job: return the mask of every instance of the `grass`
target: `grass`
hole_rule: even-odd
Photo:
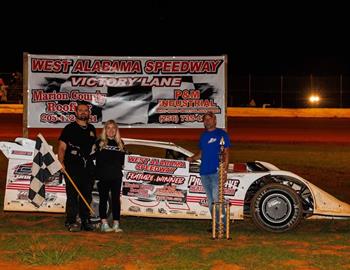
[[[210,235],[206,230],[211,222],[207,220],[183,220],[129,217],[122,217],[122,226],[125,231],[121,234],[103,234],[98,232],[86,233],[68,233],[63,226],[65,216],[56,214],[0,212],[0,264],[14,262],[25,265],[59,265],[64,269],[70,269],[74,263],[86,263],[85,268],[103,270],[132,268],[139,269],[212,269],[223,265],[248,269],[350,269],[350,220],[309,220],[302,222],[296,230],[280,234],[267,233],[256,229],[250,220],[237,221],[232,224],[232,240],[211,240]],[[350,202],[350,168],[348,164],[350,157],[350,145],[282,144],[265,144],[239,143],[233,145],[230,160],[234,162],[242,162],[252,160],[261,160],[270,162],[283,169],[295,172],[340,199]],[[7,160],[0,154],[0,175],[1,179],[0,204],[3,204]],[[195,142],[180,142],[179,144],[193,151],[197,150]],[[97,267],[89,265],[90,260],[99,262]]]
[[[18,250],[17,255],[23,263],[33,265],[59,265],[67,263],[77,259],[83,255],[81,245],[73,248],[69,248],[66,246],[56,242],[51,241],[47,241],[43,242],[43,239],[37,238],[32,241],[25,243],[25,248]],[[46,246],[47,243],[50,246]]]
[[[285,260],[296,259],[298,256],[286,250],[281,249],[272,243],[265,243],[263,248],[258,244],[245,247],[234,248],[222,248],[216,251],[209,256],[209,260],[222,260],[228,263],[243,265],[249,266],[249,269],[260,269],[269,265],[275,261],[281,261]]]
[[[337,266],[332,269],[347,269],[345,265],[350,265],[350,248],[349,229],[350,221],[345,220],[337,221],[311,220],[305,221],[294,231],[281,234],[275,234],[263,232],[256,229],[250,220],[233,222],[232,227],[232,241],[224,240],[211,240],[210,235],[206,230],[210,221],[192,220],[178,220],[130,217],[123,217],[122,224],[125,232],[121,234],[103,234],[98,232],[88,233],[68,233],[63,229],[61,224],[57,224],[48,230],[35,223],[18,231],[9,233],[7,228],[0,226],[0,249],[7,252],[0,253],[0,259],[7,261],[13,258],[27,265],[62,265],[87,259],[100,261],[103,265],[109,258],[117,258],[116,267],[131,262],[140,269],[210,269],[219,261],[226,264],[236,265],[252,269],[277,269],[286,262],[290,260],[297,261],[322,269],[328,269],[332,265]],[[7,216],[10,224],[14,224],[18,221],[18,217],[10,212]],[[104,265],[104,269],[124,269],[114,268],[110,265]],[[295,269],[286,264],[285,269]],[[22,213],[23,219],[30,213]],[[63,224],[64,218],[60,218]],[[3,254],[14,254],[9,256]]]
[[[129,253],[133,251],[132,247],[130,244],[126,243],[116,244],[114,241],[112,242],[101,243],[97,246],[99,247],[99,251],[93,250],[86,248],[84,250],[84,255],[94,259],[100,259],[107,258],[115,256],[122,256]]]

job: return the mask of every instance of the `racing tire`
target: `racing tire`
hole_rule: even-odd
[[[279,233],[294,229],[301,221],[303,213],[303,209],[301,199],[293,189],[287,186],[275,183],[264,185],[260,190],[259,189],[252,199],[250,206],[251,215],[254,223],[257,227],[266,231]]]

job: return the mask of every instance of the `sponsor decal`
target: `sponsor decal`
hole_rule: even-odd
[[[14,167],[13,170],[13,177],[15,181],[23,181],[30,180],[31,174],[32,162],[29,163],[21,164]]]
[[[13,150],[12,149],[11,154],[18,155],[28,156],[32,156],[33,152],[29,151],[28,151]]]
[[[200,180],[201,178],[198,176],[194,175],[190,175],[188,183],[188,186],[189,192],[194,193],[198,193],[205,194],[205,191]],[[240,180],[236,179],[229,179],[225,182],[224,187],[224,195],[231,196],[235,196],[236,193],[240,184]]]

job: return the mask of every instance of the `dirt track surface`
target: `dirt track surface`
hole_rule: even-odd
[[[228,129],[232,142],[287,142],[302,142],[309,143],[313,142],[324,143],[350,143],[350,119],[326,118],[228,118]],[[123,128],[121,131],[123,137],[172,141],[183,140],[198,140],[200,134],[203,129],[145,129]],[[12,141],[17,137],[22,137],[22,115],[16,114],[0,114],[0,140]],[[39,131],[48,139],[57,139],[60,133],[61,129],[51,129],[29,129],[29,137],[34,139]]]

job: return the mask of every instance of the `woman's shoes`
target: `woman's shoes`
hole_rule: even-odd
[[[114,222],[113,225],[113,227],[111,228],[108,223],[102,223],[100,228],[101,232],[120,232],[124,231],[119,227],[119,222]]]
[[[100,232],[111,232],[115,231],[107,224],[109,223],[102,223],[101,226],[100,230],[102,231]]]
[[[123,231],[119,226],[119,222],[114,222],[112,229],[114,232],[122,232]]]

